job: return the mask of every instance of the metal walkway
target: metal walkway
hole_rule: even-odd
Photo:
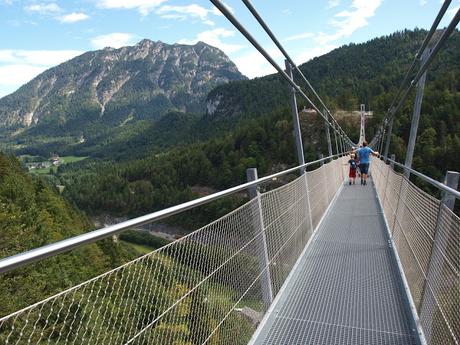
[[[363,344],[418,344],[416,334],[412,327],[413,321],[403,288],[396,261],[393,255],[383,217],[372,182],[366,186],[356,185],[345,185],[297,266],[292,273],[292,277],[253,338],[253,344]]]

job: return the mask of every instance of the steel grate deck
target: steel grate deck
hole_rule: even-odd
[[[400,282],[399,273],[389,245],[383,217],[381,213],[373,186],[369,185],[345,186],[300,262],[292,278],[289,282],[255,340],[254,344],[315,344],[319,345],[334,344],[357,344],[361,345],[380,344],[418,344],[416,333],[412,328],[412,319]]]

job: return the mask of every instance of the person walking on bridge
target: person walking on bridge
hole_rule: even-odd
[[[376,156],[379,154],[377,151],[373,151],[372,149],[368,147],[368,143],[365,141],[363,141],[362,145],[363,146],[356,151],[358,153],[360,164],[361,182],[362,186],[367,184],[368,170],[369,172],[370,156],[372,155]]]
[[[344,165],[349,165],[349,185],[355,184],[356,174],[358,163],[358,162],[355,158],[355,154],[352,153],[350,156],[351,157],[350,160]]]

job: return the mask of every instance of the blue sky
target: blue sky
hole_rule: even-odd
[[[106,46],[118,47],[134,44],[144,38],[171,43],[193,44],[200,40],[220,48],[236,63],[241,72],[249,77],[263,76],[275,71],[207,0],[82,0],[78,1],[38,0],[0,0],[0,97],[10,93],[46,69],[89,50],[100,49]],[[325,0],[321,1],[293,0],[289,1],[271,0],[253,0],[254,5],[293,58],[299,64],[349,42],[359,43],[406,28],[429,28],[441,5],[442,0]],[[281,65],[284,60],[239,0],[225,0],[225,3]],[[444,27],[460,5],[460,0],[453,0],[446,19],[441,23]]]

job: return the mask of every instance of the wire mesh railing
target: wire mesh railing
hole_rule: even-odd
[[[92,279],[0,319],[0,344],[224,344],[245,344],[249,340],[268,307],[263,295],[268,281],[274,297],[278,293],[317,225],[343,181],[345,158],[339,158],[299,177],[286,185],[262,194],[221,218],[172,243]]]
[[[405,275],[427,344],[460,344],[460,218],[441,201],[424,192],[402,175],[394,171],[391,167],[380,160],[376,160],[373,164],[373,179],[390,229],[391,235]]]

